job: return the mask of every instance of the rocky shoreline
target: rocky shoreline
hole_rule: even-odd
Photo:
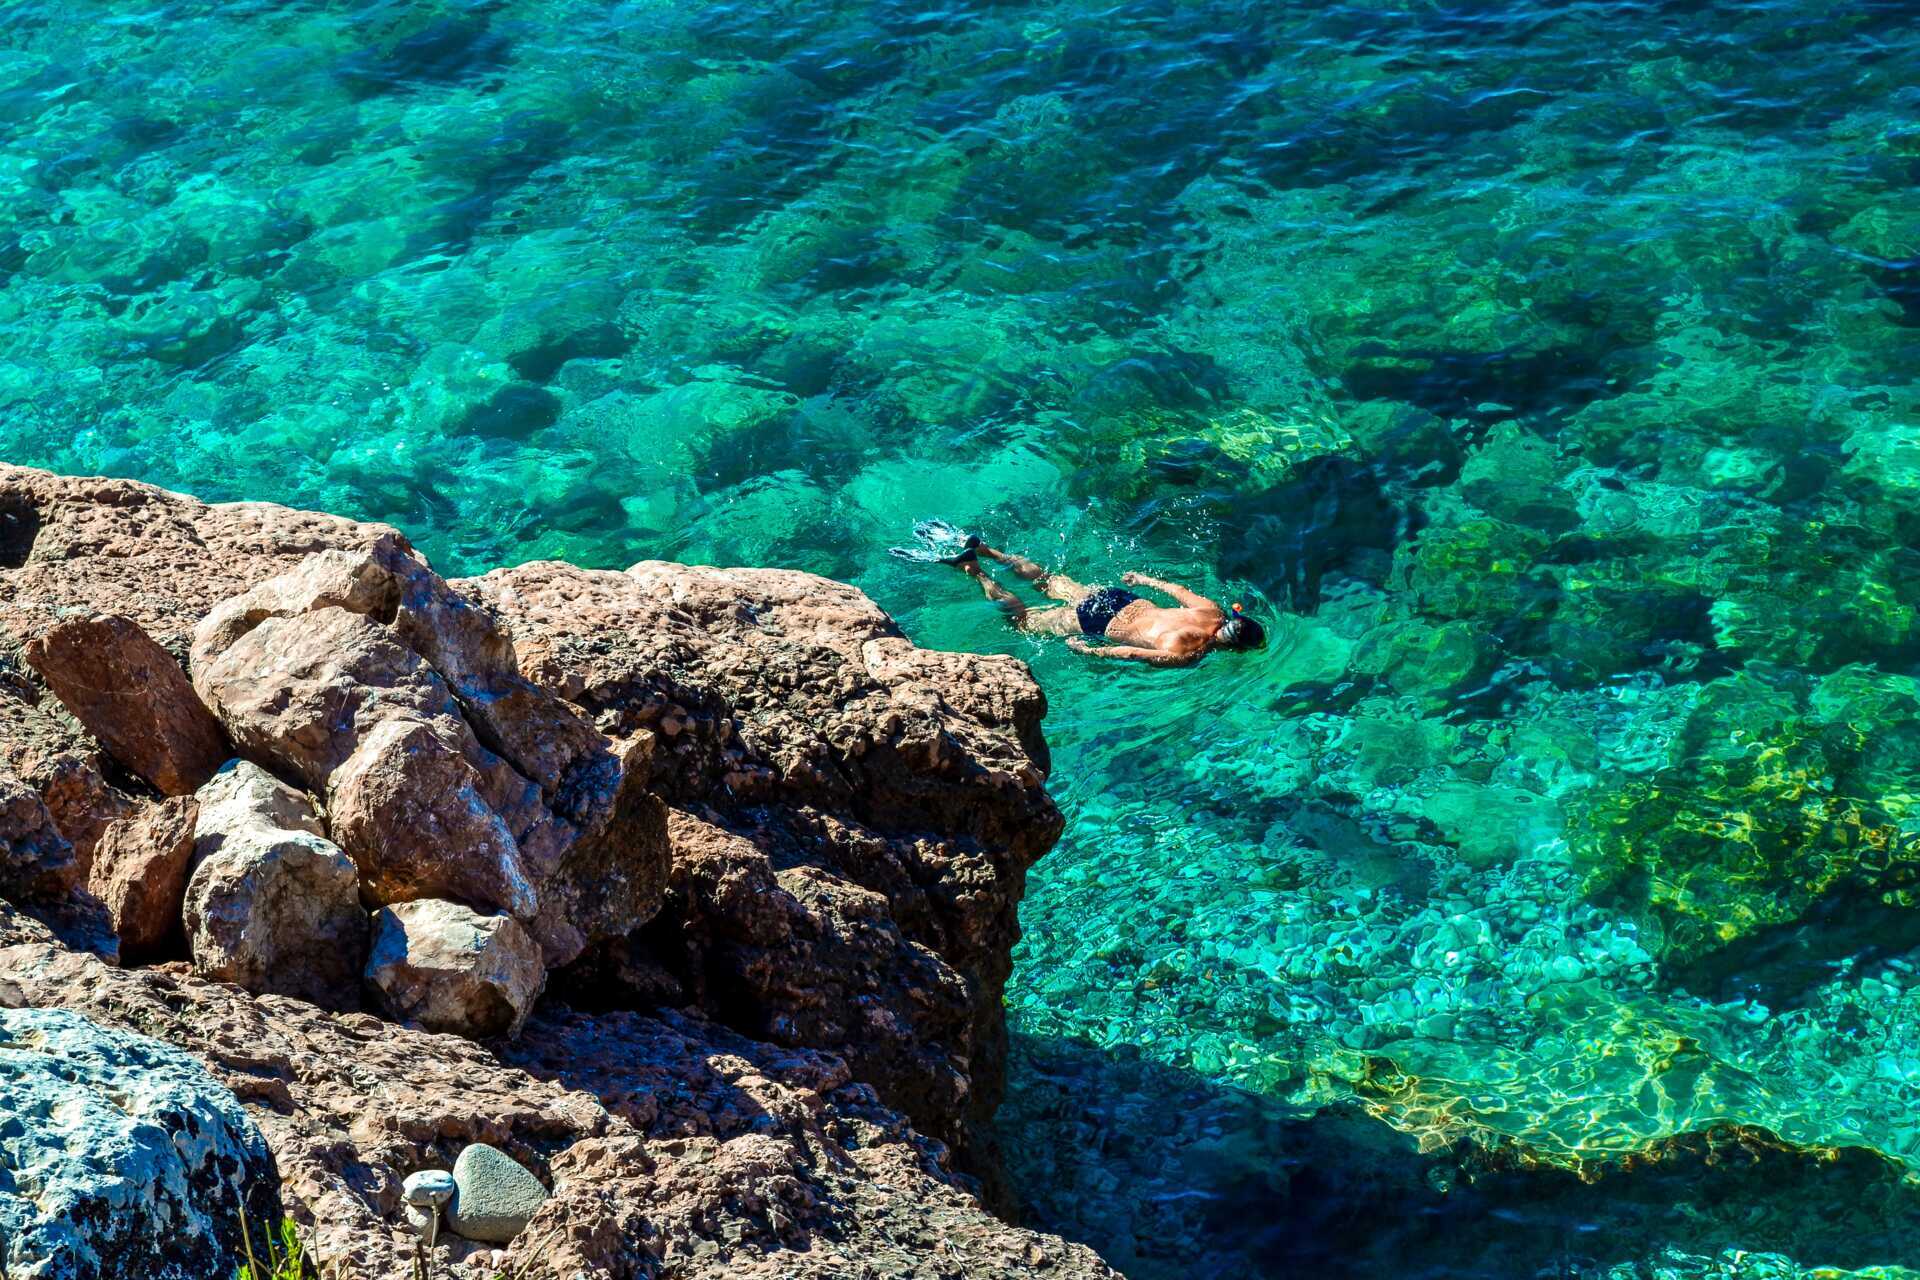
[[[1004,990],[1025,874],[1060,833],[1047,792],[1042,692],[1017,660],[918,650],[856,589],[796,572],[643,563],[617,573],[545,561],[455,582],[439,578],[396,529],[256,503],[208,504],[144,485],[0,466],[0,1055],[52,1070],[44,1083],[0,1090],[0,1111],[25,1116],[80,1106],[161,1162],[146,1170],[37,1137],[35,1185],[0,1189],[0,1259],[8,1276],[206,1277],[209,1258],[230,1261],[240,1212],[291,1215],[321,1270],[342,1278],[410,1275],[415,1247],[401,1183],[484,1142],[533,1171],[551,1195],[503,1253],[443,1233],[434,1247],[435,1274],[532,1277],[1113,1277],[1090,1250],[1004,1223],[989,1127],[1005,1072]],[[134,1106],[115,1073],[163,1060],[182,1091]]]

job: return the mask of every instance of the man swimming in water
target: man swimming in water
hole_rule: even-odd
[[[963,551],[943,559],[975,578],[988,598],[1003,608],[1014,625],[1027,632],[1069,636],[1068,646],[1076,651],[1101,657],[1170,666],[1191,665],[1212,649],[1250,650],[1264,646],[1266,634],[1258,623],[1240,613],[1237,604],[1231,613],[1210,600],[1179,585],[1136,572],[1122,574],[1123,582],[1161,592],[1178,600],[1178,607],[1162,606],[1120,587],[1087,587],[1059,573],[1050,573],[1034,561],[997,549],[970,535]],[[1001,564],[1062,606],[1036,611],[994,580],[979,562],[982,556]],[[1087,636],[1116,642],[1103,647],[1091,644]]]

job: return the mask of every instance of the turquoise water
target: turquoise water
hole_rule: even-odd
[[[1010,1010],[1017,1041],[1006,1127],[1011,1166],[1036,1223],[1091,1242],[1136,1276],[1793,1276],[1920,1264],[1920,683],[1920,26],[1900,3],[1030,3],[146,3],[16,0],[0,16],[0,457],[398,522],[450,573],[551,555],[612,567],[646,556],[800,567],[859,583],[924,643],[1025,655],[1047,686],[1066,838],[1034,879]],[[1274,644],[1181,673],[1104,667],[1008,633],[963,580],[880,555],[919,516],[944,515],[1094,581],[1137,567],[1253,603]]]

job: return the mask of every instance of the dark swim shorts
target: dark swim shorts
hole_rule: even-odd
[[[1121,588],[1103,587],[1095,590],[1077,603],[1076,614],[1081,630],[1088,635],[1103,636],[1112,620],[1122,609],[1141,598],[1136,594]]]

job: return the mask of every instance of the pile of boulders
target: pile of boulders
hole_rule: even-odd
[[[23,660],[112,759],[163,797],[107,824],[94,844],[88,881],[129,958],[166,956],[169,938],[181,939],[196,971],[258,991],[285,994],[344,1011],[368,1001],[386,1015],[468,1037],[514,1034],[526,1020],[551,968],[647,922],[663,901],[668,865],[663,804],[649,792],[645,738],[619,751],[566,703],[518,675],[512,645],[495,625],[390,535],[359,551],[324,550],[216,606],[192,633],[190,684],[179,663],[132,619],[109,614],[59,618],[22,645]],[[29,842],[45,899],[71,857],[57,836]],[[16,785],[16,805],[32,811],[32,795]]]

